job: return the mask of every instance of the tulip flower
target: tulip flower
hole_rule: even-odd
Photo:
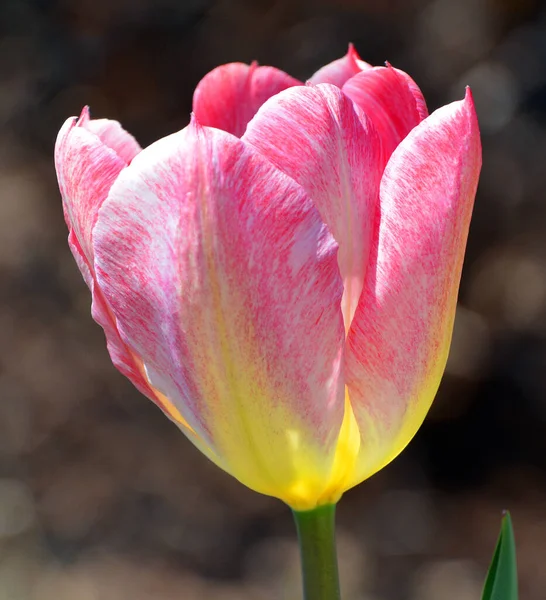
[[[92,316],[103,327],[113,364],[161,408],[208,458],[250,488],[281,499],[298,512],[336,503],[345,491],[370,477],[396,457],[415,435],[434,399],[448,356],[464,252],[481,163],[479,131],[471,94],[428,115],[422,92],[407,74],[391,66],[370,67],[350,48],[346,56],[320,69],[305,85],[276,68],[236,63],[220,66],[205,76],[195,89],[192,120],[187,127],[143,149],[116,121],[91,119],[87,110],[64,124],[57,139],[55,159],[71,250],[92,294]]]

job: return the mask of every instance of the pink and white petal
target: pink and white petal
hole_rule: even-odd
[[[349,44],[348,53],[344,56],[326,65],[313,74],[309,81],[310,83],[315,84],[325,83],[332,84],[340,88],[344,85],[347,80],[364,70],[372,68],[372,66],[361,59],[354,47],[353,44]]]
[[[115,151],[105,145],[101,139],[89,130],[90,121],[88,112],[86,108],[79,119],[73,118],[66,121],[58,136],[55,151],[55,162],[58,180],[63,202],[63,209],[69,232],[68,243],[79,269],[92,294],[92,317],[104,330],[110,355],[114,364],[140,391],[162,407],[175,420],[180,421],[175,411],[168,411],[146,380],[143,369],[138,360],[120,338],[114,320],[95,278],[91,237],[98,211],[109,191],[112,184],[126,165]]]
[[[163,404],[149,384],[146,378],[142,365],[137,356],[133,355],[119,335],[114,318],[95,279],[91,277],[89,286],[92,294],[91,314],[96,323],[103,328],[107,344],[108,351],[113,364],[124,376],[128,378],[139,391],[159,406],[171,419],[180,424],[181,420],[178,415]],[[86,265],[79,265],[82,272]],[[73,251],[74,257],[77,254]]]
[[[149,385],[143,376],[142,372],[122,341],[115,325],[115,321],[109,310],[104,298],[85,257],[74,232],[70,232],[68,240],[70,248],[81,273],[92,294],[92,315],[94,319],[104,330],[107,342],[107,346],[113,363],[119,371],[132,381],[139,391],[155,401]]]
[[[456,102],[439,109],[414,129],[393,153],[382,180],[380,196],[381,213],[375,247],[375,266],[369,270],[362,296],[349,333],[346,354],[346,375],[351,403],[361,432],[361,452],[354,484],[368,477],[393,459],[409,442],[423,421],[436,393],[446,363],[451,337],[459,284],[469,225],[481,164],[481,150],[477,120],[470,91],[464,101]]]
[[[192,439],[197,436],[173,404],[157,390],[153,389],[147,378],[142,360],[129,348],[121,338],[113,315],[96,280],[95,275],[90,270],[86,259],[74,233],[70,232],[68,240],[70,248],[80,271],[92,294],[91,314],[96,323],[102,327],[105,335],[108,351],[113,364],[141,393],[151,400]],[[212,459],[210,449],[203,443],[199,448]]]
[[[223,130],[239,137],[243,134],[248,123],[266,100],[285,89],[303,84],[282,71],[270,66],[259,66],[255,63],[248,65],[241,63],[230,63],[215,68],[200,81],[195,90],[193,98],[193,113],[201,125],[213,127]]]
[[[58,181],[63,201],[63,208],[68,227],[78,240],[89,267],[92,271],[93,257],[91,238],[94,225],[96,221],[98,210],[105,199],[113,183],[127,163],[121,159],[115,151],[104,144],[100,138],[88,130],[89,122],[88,112],[85,108],[80,119],[72,118],[67,120],[58,134],[55,149],[55,164]]]
[[[342,285],[336,262],[336,246],[314,206],[299,185],[277,169],[250,146],[220,130],[200,126],[194,121],[189,127],[146,148],[118,178],[102,208],[93,234],[98,278],[114,313],[123,339],[142,356],[150,382],[174,403],[196,432],[220,457],[218,464],[251,488],[283,499],[294,507],[319,496],[326,483],[343,414],[344,386],[342,371],[344,332],[340,305]]]
[[[278,168],[299,183],[312,199],[339,246],[338,263],[344,286],[342,310],[347,331],[359,300],[368,262],[381,175],[381,143],[374,127],[364,115],[358,116],[352,101],[333,85],[320,84],[286,90],[267,101],[250,123],[242,139],[255,148]]]
[[[347,81],[342,89],[373,122],[381,137],[384,149],[384,160],[385,164],[396,147],[416,125],[420,123],[427,114],[426,103],[418,87],[408,75],[390,66],[384,67],[375,67],[359,73]]]
[[[123,129],[120,123],[116,121],[107,119],[91,119],[85,125],[86,129],[98,136],[104,145],[115,151],[119,158],[128,165],[132,160],[141,150],[140,146],[133,136]]]

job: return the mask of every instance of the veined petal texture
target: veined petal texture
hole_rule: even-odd
[[[193,113],[201,125],[214,127],[225,131],[239,137],[243,134],[248,123],[263,103],[268,99],[286,88],[303,84],[280,70],[269,66],[258,66],[255,62],[250,65],[242,63],[230,63],[218,67],[209,72],[197,85],[193,98]]]
[[[382,178],[380,194],[380,212],[372,256],[363,291],[348,337],[346,359],[346,377],[351,402],[361,434],[360,460],[355,475],[354,485],[368,477],[393,459],[409,442],[421,424],[435,396],[448,355],[464,253],[473,203],[481,164],[481,148],[477,120],[471,96],[468,91],[465,100],[442,107],[416,127],[394,151]]]
[[[425,101],[418,87],[407,74],[390,66],[384,67],[375,67],[361,72],[348,80],[342,88],[344,93],[353,100],[358,107],[372,120],[378,131],[382,140],[384,155],[383,168],[394,150],[410,131],[422,121],[428,114]]]
[[[68,227],[77,239],[87,263],[92,267],[93,257],[91,239],[91,232],[96,220],[98,210],[106,197],[111,186],[121,171],[141,149],[131,135],[123,131],[119,123],[103,119],[98,122],[90,120],[89,111],[85,107],[79,119],[73,118],[67,120],[58,134],[55,151],[55,164],[63,202],[63,209]]]
[[[347,331],[359,300],[368,263],[381,175],[381,143],[375,128],[365,115],[358,115],[352,101],[333,85],[320,84],[286,90],[267,101],[250,123],[243,139],[257,149],[276,166],[300,184],[312,199],[339,246],[338,263],[344,283],[343,313]]]
[[[91,121],[86,107],[79,119],[73,118],[67,120],[58,134],[55,150],[55,163],[59,185],[63,201],[63,209],[69,232],[68,242],[77,264],[92,294],[92,316],[104,329],[110,355],[115,366],[143,393],[153,400],[157,401],[142,374],[131,353],[119,337],[116,327],[95,277],[92,243],[92,232],[99,210],[116,178],[140,149],[134,138],[124,131],[117,122],[103,119],[98,122]]]
[[[102,207],[93,235],[98,279],[114,313],[123,339],[142,357],[151,384],[172,400],[193,429],[215,453],[219,465],[253,489],[281,498],[294,507],[312,507],[327,484],[344,409],[343,352],[345,335],[341,310],[342,283],[337,266],[335,243],[304,190],[244,142],[229,134],[193,123],[189,127],[148,147],[122,172]]]
[[[55,161],[72,252],[93,296],[92,315],[104,329],[112,361],[138,388],[160,406],[205,455],[250,488],[281,499],[298,511],[336,502],[346,490],[372,475],[393,459],[414,436],[429,409],[443,373],[449,349],[465,246],[481,162],[479,132],[471,94],[429,116],[423,94],[409,75],[390,66],[373,67],[361,60],[351,44],[346,55],[317,71],[306,85],[273,67],[233,63],[217,67],[203,78],[194,92],[192,121],[187,128],[144,149],[117,122],[105,119],[91,120],[88,111],[64,124],[56,144]]]
[[[346,55],[339,59],[335,60],[324,66],[311,76],[309,82],[313,84],[326,83],[335,85],[340,88],[343,86],[348,79],[364,70],[372,68],[371,65],[361,59],[353,45],[354,44],[350,44]]]

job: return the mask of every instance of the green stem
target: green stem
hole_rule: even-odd
[[[293,511],[297,529],[300,549],[304,596],[304,600],[340,600],[339,580],[335,539],[335,505],[325,505],[312,510],[303,512]]]

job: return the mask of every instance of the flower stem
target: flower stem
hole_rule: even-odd
[[[297,529],[300,549],[304,596],[304,600],[340,600],[340,594],[335,535],[335,505],[325,505],[309,511],[293,511]]]

